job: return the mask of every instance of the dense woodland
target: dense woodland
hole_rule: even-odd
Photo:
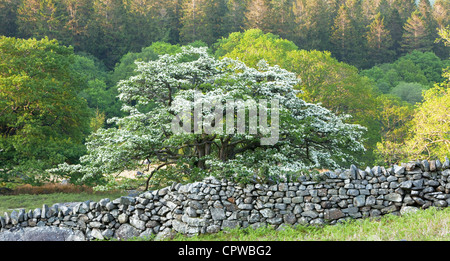
[[[32,37],[58,39],[60,44],[73,46],[75,51],[89,53],[104,62],[108,69],[113,69],[122,56],[129,52],[137,52],[157,41],[162,41],[174,44],[186,44],[196,41],[201,41],[211,46],[219,39],[226,37],[233,32],[256,28],[292,41],[299,49],[329,51],[339,60],[361,68],[368,68],[380,63],[393,62],[402,55],[414,50],[425,51],[432,51],[441,58],[447,58],[449,51],[441,44],[434,43],[438,37],[437,28],[443,28],[449,25],[449,0],[433,0],[433,5],[427,0],[334,0],[320,0],[316,1],[300,0],[116,0],[33,0],[29,1],[15,0],[1,0],[0,5],[0,34],[12,37],[28,38]]]
[[[364,143],[365,153],[348,151],[359,166],[378,164],[387,165],[420,158],[440,158],[448,156],[450,145],[449,58],[450,0],[316,0],[80,0],[0,0],[0,65],[0,177],[6,180],[15,175],[25,177],[30,182],[38,182],[47,176],[45,170],[62,163],[77,164],[81,156],[93,151],[85,144],[91,144],[98,130],[124,128],[107,119],[125,117],[129,111],[121,110],[125,102],[119,98],[118,83],[139,73],[135,61],[155,61],[162,55],[180,53],[183,46],[208,47],[209,54],[217,59],[227,57],[240,60],[250,67],[256,67],[261,59],[294,73],[301,80],[294,88],[301,91],[297,96],[308,103],[319,104],[337,115],[352,115],[345,122],[364,126],[367,130],[360,140]],[[158,106],[157,102],[146,105],[144,110],[149,111]],[[145,155],[136,155],[133,162],[145,159]]]

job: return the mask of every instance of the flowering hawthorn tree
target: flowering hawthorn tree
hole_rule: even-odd
[[[365,151],[360,141],[364,128],[358,125],[346,124],[345,119],[318,105],[307,103],[299,98],[293,87],[300,82],[296,75],[277,66],[270,66],[262,60],[256,68],[250,68],[240,61],[225,58],[218,60],[208,54],[206,48],[197,48],[186,46],[178,54],[160,56],[157,61],[137,62],[137,75],[118,83],[119,97],[128,116],[109,119],[119,127],[100,130],[91,135],[86,144],[89,153],[80,159],[81,164],[75,165],[64,164],[50,171],[78,178],[80,182],[100,178],[107,182],[96,189],[105,189],[116,184],[111,174],[126,169],[133,169],[144,160],[151,162],[154,168],[146,175],[146,184],[161,184],[168,181],[195,181],[211,175],[221,178],[229,178],[239,182],[291,180],[311,169],[336,167],[356,161],[347,153],[351,151]],[[249,122],[255,121],[250,108],[260,113],[259,122],[255,130]],[[261,121],[261,113],[268,117],[265,126]],[[239,119],[245,119],[246,125],[239,125]]]

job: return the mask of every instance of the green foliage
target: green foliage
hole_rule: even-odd
[[[123,109],[127,116],[110,119],[117,124],[118,128],[100,129],[91,135],[86,144],[89,153],[80,159],[81,163],[75,165],[63,164],[49,172],[83,182],[92,182],[98,184],[97,189],[108,189],[118,186],[114,173],[135,168],[145,159],[151,160],[153,169],[148,178],[152,185],[161,186],[170,182],[195,181],[211,175],[221,178],[225,177],[244,183],[257,180],[267,182],[294,178],[306,170],[341,166],[355,160],[352,156],[365,149],[359,139],[365,129],[359,125],[344,123],[346,116],[337,116],[323,107],[302,101],[293,88],[298,82],[297,76],[277,66],[270,66],[263,60],[257,64],[257,69],[249,67],[239,61],[226,58],[219,60],[209,55],[205,47],[197,48],[186,46],[178,54],[161,56],[155,61],[137,63],[137,74],[119,83],[119,97],[124,104]],[[279,99],[279,126],[274,122],[274,107],[267,108],[272,124],[271,129],[276,128],[279,132],[274,145],[261,143],[267,138],[260,123],[258,133],[225,133],[229,122],[223,123],[222,129],[209,133],[203,129],[199,133],[191,129],[180,133],[174,130],[174,118],[185,115],[187,120],[193,118],[192,108],[198,104],[204,106],[211,105],[216,107],[214,111],[204,108],[201,118],[204,129],[208,121],[230,108],[227,103],[218,113],[216,104],[241,98],[246,103],[266,99]],[[157,104],[150,111],[141,109],[151,103]],[[183,123],[183,127],[190,127],[191,123]],[[233,131],[236,124],[233,118]]]
[[[436,159],[442,159],[449,156],[450,146],[450,116],[448,112],[450,111],[450,95],[449,91],[450,83],[447,79],[447,81],[432,88],[425,92],[424,97],[424,102],[416,108],[411,124],[411,134],[402,147],[408,158],[415,159],[421,158]]]
[[[444,68],[449,65],[449,60],[442,60],[432,52],[428,52],[412,51],[412,52],[401,57],[392,63],[381,64],[365,70],[361,71],[361,75],[371,78],[375,83],[380,91],[384,93],[390,93],[392,89],[402,82],[413,83],[417,83],[423,85],[427,89],[435,84],[443,81],[444,79],[441,75]]]
[[[167,43],[163,42],[156,42],[151,45],[147,47],[142,49],[142,51],[138,53],[131,52],[123,56],[120,61],[115,67],[110,77],[111,85],[115,86],[119,81],[127,79],[131,76],[135,75],[135,71],[137,67],[135,62],[147,62],[152,61],[157,59],[159,55],[168,54],[175,54],[181,50],[180,46]]]
[[[83,140],[89,131],[89,111],[85,100],[78,95],[81,90],[81,82],[78,74],[70,68],[74,60],[73,49],[58,45],[58,41],[45,39],[38,41],[34,39],[26,40],[13,38],[1,37],[0,42],[0,110],[0,165],[0,169],[8,169],[19,166],[15,171],[27,175],[27,169],[35,169],[41,172],[45,169],[63,161],[76,162],[84,152]]]
[[[216,46],[216,56],[222,57],[237,58],[250,66],[254,66],[261,58],[271,63],[296,73],[301,82],[295,87],[303,92],[298,96],[309,102],[322,104],[323,106],[340,115],[348,114],[352,116],[347,122],[363,125],[369,129],[365,136],[365,146],[368,151],[364,156],[360,155],[360,161],[372,161],[371,152],[379,138],[379,125],[374,119],[377,114],[376,107],[376,100],[377,93],[368,78],[359,76],[357,69],[353,66],[343,63],[332,57],[329,52],[299,50],[295,44],[272,34],[265,34],[260,30],[249,30],[242,33],[233,33],[228,38],[219,40]]]
[[[377,97],[377,104],[379,113],[376,117],[376,119],[381,125],[381,140],[376,144],[375,155],[377,156],[377,160],[376,164],[388,166],[399,162],[406,158],[403,151],[398,144],[402,144],[408,136],[410,129],[410,121],[414,112],[412,105],[402,100],[399,97],[384,95]]]
[[[431,51],[433,47],[433,40],[431,34],[429,30],[429,26],[426,19],[424,19],[423,15],[417,10],[412,13],[410,18],[408,18],[407,22],[404,27],[405,33],[404,31],[402,42],[402,48],[405,52],[409,52],[413,50],[423,51],[421,52]]]
[[[402,100],[414,105],[415,104],[422,101],[422,93],[425,89],[426,88],[422,85],[418,83],[412,83],[400,82],[399,84],[390,91],[390,94],[394,95],[402,99]]]

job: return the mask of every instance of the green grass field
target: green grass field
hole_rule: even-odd
[[[10,195],[0,195],[0,216],[3,216],[5,211],[9,213],[14,209],[19,209],[23,208],[27,211],[31,209],[32,211],[36,208],[42,208],[43,204],[50,206],[56,203],[73,202],[81,202],[89,200],[94,201],[98,201],[104,198],[109,198],[112,200],[124,195],[117,192],[115,193],[91,193],[83,192],[81,193],[63,193],[41,194],[36,195],[32,194]]]

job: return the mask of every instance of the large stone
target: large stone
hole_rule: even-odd
[[[121,196],[123,197],[120,197],[120,204],[125,205],[134,205],[136,201],[134,197],[125,196]]]
[[[409,206],[402,206],[402,208],[400,210],[400,214],[403,215],[410,213],[414,213],[419,210],[417,207]]]
[[[411,189],[413,184],[413,181],[411,180],[406,180],[408,181],[404,181],[400,183],[399,187],[403,189]]]
[[[134,215],[129,218],[129,220],[130,224],[136,228],[141,230],[145,230],[146,229],[145,224],[145,222],[139,219],[140,218],[136,215]]]
[[[391,193],[384,196],[384,198],[385,200],[393,202],[401,202],[402,200],[402,196],[400,194],[396,193]]]
[[[134,237],[138,237],[140,235],[141,231],[132,226],[131,225],[126,223],[127,224],[123,224],[116,230],[115,234],[115,237],[121,240],[124,240],[129,239]]]
[[[327,220],[335,220],[341,218],[345,216],[343,212],[339,209],[334,208],[330,209],[326,209],[324,213],[324,218]]]
[[[101,232],[98,228],[94,228],[93,230],[92,228],[91,235],[92,237],[99,240],[104,240],[104,237]]]
[[[356,207],[363,207],[365,204],[365,197],[364,195],[360,195],[355,197],[354,196],[353,203]]]
[[[394,174],[396,175],[400,175],[405,173],[405,167],[403,166],[394,165]]]
[[[445,156],[445,160],[443,164],[442,165],[442,169],[446,170],[444,169],[449,169],[450,167],[450,161],[447,156],[446,158]]]
[[[260,211],[261,215],[266,218],[271,218],[275,216],[275,212],[274,214],[273,210],[269,209],[270,208],[266,208],[261,210]]]
[[[64,228],[48,226],[43,226],[41,227],[31,227],[19,228],[15,230],[7,230],[0,233],[0,241],[84,241],[86,240],[82,232],[78,231],[74,231],[68,228]]]
[[[226,219],[226,217],[225,212],[223,208],[211,208],[211,215],[213,220],[222,220]]]
[[[127,215],[124,213],[123,213],[118,216],[118,220],[120,224],[123,224],[128,222],[128,215]]]
[[[295,214],[291,213],[290,213],[283,215],[283,219],[284,223],[290,224],[291,225],[295,223],[297,219],[296,218]]]
[[[316,211],[310,210],[309,211],[305,211],[300,214],[305,217],[309,217],[313,219],[317,217],[318,217],[318,213]]]

